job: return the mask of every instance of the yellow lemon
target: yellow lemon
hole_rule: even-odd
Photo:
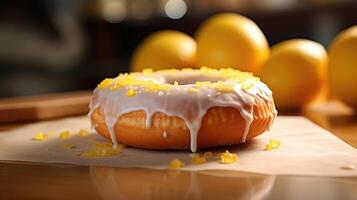
[[[260,71],[259,75],[264,82],[272,89],[275,102],[279,108],[288,109],[296,109],[303,106],[317,98],[324,87],[326,80],[327,62],[328,58],[325,48],[320,44],[313,41],[302,39],[295,39],[282,42],[273,46],[272,49],[271,55]]]
[[[137,48],[134,53],[132,58],[131,65],[131,71],[140,71],[145,68],[161,69],[168,68],[176,68],[191,67],[195,66],[196,56],[196,52],[197,48],[196,43],[193,38],[186,34],[181,32],[170,30],[165,30],[154,33],[146,38]]]
[[[345,103],[357,109],[357,25],[347,29],[339,34],[335,39],[332,44],[329,50],[329,58],[330,56],[329,65],[329,83],[331,87],[333,94],[337,96],[341,100]]]
[[[251,20],[241,15],[230,13],[222,13],[214,16],[208,19],[200,26],[196,35],[197,47],[197,61],[199,66],[218,67],[233,67],[244,71],[257,72],[268,56],[270,51],[269,45],[264,35],[257,25]]]

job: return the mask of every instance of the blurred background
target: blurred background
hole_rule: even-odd
[[[357,1],[351,0],[186,0],[19,0],[2,0],[0,4],[0,97],[20,96],[53,92],[71,91],[82,89],[93,89],[100,80],[117,75],[120,72],[128,71],[131,56],[136,46],[149,34],[164,29],[171,29],[178,30],[193,36],[199,24],[208,17],[221,12],[233,12],[242,14],[250,18],[257,23],[266,36],[270,45],[292,38],[302,38],[311,39],[319,42],[327,48],[333,38],[342,30],[357,23]]]

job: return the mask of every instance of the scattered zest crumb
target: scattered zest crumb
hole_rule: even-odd
[[[128,89],[126,93],[126,96],[131,97],[136,95],[136,91],[133,89]]]
[[[59,138],[62,139],[68,139],[70,137],[70,133],[67,129],[66,131],[64,131],[59,134]]]
[[[191,160],[191,163],[194,164],[202,164],[206,162],[206,157],[198,155],[194,156]]]
[[[32,139],[32,140],[41,141],[46,140],[48,138],[47,134],[40,132],[36,134],[35,134]]]
[[[85,129],[80,129],[77,135],[80,137],[84,137],[88,136],[88,131],[84,130]]]
[[[96,141],[94,145],[94,148],[109,148],[113,147],[113,144],[109,142],[101,143],[103,142],[98,142]]]
[[[122,152],[122,148],[118,147],[119,146],[115,147],[111,146],[112,147],[95,147],[91,150],[82,152],[80,155],[81,157],[88,158],[88,159],[95,158],[106,157],[115,156],[121,153]]]
[[[220,163],[225,164],[230,164],[238,160],[238,158],[237,154],[233,153],[230,153],[227,149],[226,152],[221,154],[220,157]]]
[[[268,143],[267,142],[265,149],[263,150],[269,150],[278,149],[280,147],[281,143],[279,140],[270,139]]]
[[[169,168],[172,169],[179,169],[183,167],[184,165],[184,164],[181,160],[177,159],[172,160],[169,164]]]
[[[355,166],[351,164],[347,165],[341,166],[341,169],[344,170],[354,170],[355,168]]]

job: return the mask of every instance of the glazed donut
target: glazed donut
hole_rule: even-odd
[[[256,77],[249,73],[236,70],[230,68],[214,69],[204,67],[200,69],[162,70],[153,72],[149,68],[140,73],[120,74],[115,78],[108,78],[102,81],[94,91],[90,106],[89,117],[93,126],[99,134],[112,140],[114,145],[120,143],[130,146],[149,149],[190,149],[194,152],[199,148],[238,144],[257,136],[269,129],[277,114],[271,92],[267,86]]]

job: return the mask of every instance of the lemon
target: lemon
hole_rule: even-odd
[[[357,108],[357,25],[347,29],[339,34],[335,39],[329,49],[329,65],[328,69],[329,75],[329,83],[333,94],[338,98],[348,105]]]
[[[289,109],[297,109],[316,99],[322,91],[326,82],[327,61],[328,59],[325,48],[320,44],[313,41],[302,39],[292,39],[277,44],[272,47],[272,51],[270,56],[260,71],[259,75],[264,82],[272,89],[274,98],[278,108]]]
[[[257,72],[268,56],[270,51],[269,45],[263,33],[255,23],[246,17],[237,14],[229,13],[222,13],[209,18],[200,26],[196,34],[197,48],[197,61],[199,66],[206,66],[214,68],[217,67],[233,67],[244,71]]]
[[[169,30],[165,30],[154,33],[149,36],[138,46],[133,55],[131,63],[131,71],[140,71],[146,68],[160,69],[169,68],[176,68],[191,67],[195,66],[197,45],[193,38],[186,34],[178,31]]]

